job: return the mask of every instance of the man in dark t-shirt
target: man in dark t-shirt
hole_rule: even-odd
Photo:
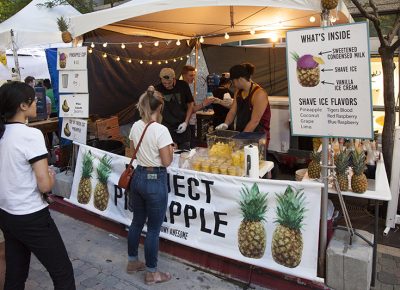
[[[164,97],[163,119],[161,123],[167,127],[172,137],[173,141],[177,144],[179,149],[190,149],[190,139],[191,133],[188,125],[194,102],[193,97],[188,84],[184,81],[176,80],[174,70],[170,68],[163,68],[160,73],[161,83],[156,86],[156,88]]]

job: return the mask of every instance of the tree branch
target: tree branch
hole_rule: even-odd
[[[369,0],[370,6],[372,7],[374,15],[368,12],[367,12],[365,8],[363,7],[362,6],[358,0],[351,0],[351,1],[358,9],[363,16],[368,19],[372,22],[377,32],[378,37],[382,46],[388,46],[387,40],[385,38],[380,27],[380,21],[378,17],[377,19],[378,14],[376,6],[374,2],[374,0]]]
[[[396,40],[397,41],[392,44],[394,45],[391,45],[391,49],[393,52],[397,51],[395,50],[400,47],[400,38],[399,38]]]
[[[399,12],[396,17],[396,21],[395,19],[394,24],[391,30],[387,35],[387,40],[389,44],[390,45],[396,35],[397,35],[400,28],[400,12]]]

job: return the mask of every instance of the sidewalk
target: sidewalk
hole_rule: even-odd
[[[400,290],[400,249],[386,246],[378,245],[377,274],[376,284],[373,290]]]
[[[125,271],[127,256],[127,242],[126,238],[115,235],[52,210],[51,214],[60,231],[72,262],[76,281],[77,289],[172,289],[176,290],[197,289],[216,289],[220,290],[229,289],[244,289],[248,286],[236,281],[229,281],[197,269],[173,257],[160,252],[158,266],[161,271],[169,271],[173,277],[169,282],[151,286],[144,285],[144,271],[129,275]],[[34,256],[32,256],[29,276],[25,290],[32,290],[53,289],[52,282],[47,272]],[[144,256],[142,245],[139,251],[140,258]],[[251,285],[251,289],[267,289],[260,287]]]

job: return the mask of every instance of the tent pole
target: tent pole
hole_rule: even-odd
[[[199,42],[197,38],[195,46],[195,64],[196,74],[196,78],[194,80],[194,97],[196,101],[197,95],[197,79],[198,63],[199,47]]]
[[[16,45],[14,37],[14,33],[13,30],[10,30],[12,46],[13,55],[14,57],[15,69],[15,73],[17,77],[17,81],[21,81],[20,67],[19,66],[18,55],[17,51],[18,49]]]

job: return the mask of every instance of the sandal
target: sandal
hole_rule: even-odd
[[[140,271],[142,271],[146,269],[146,267],[144,263],[140,261],[128,261],[127,267],[126,270],[127,273],[130,274]]]
[[[151,285],[157,283],[161,283],[169,281],[172,277],[170,273],[168,272],[162,273],[164,272],[147,272],[145,276],[145,284],[147,285]]]

